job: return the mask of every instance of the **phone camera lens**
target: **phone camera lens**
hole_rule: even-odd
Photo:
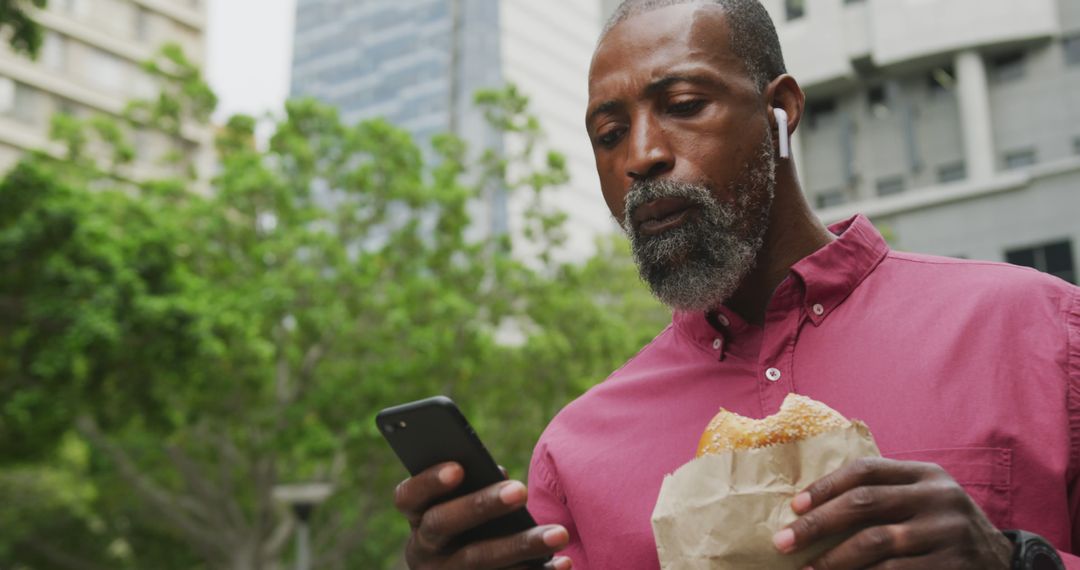
[[[407,427],[407,423],[404,421],[400,421],[398,424],[398,428],[403,429],[404,429]]]
[[[382,427],[386,433],[393,433],[395,429],[393,425],[391,424],[386,424]]]

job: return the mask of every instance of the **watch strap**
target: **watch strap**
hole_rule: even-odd
[[[1013,529],[1002,532],[1014,545],[1013,555],[1011,565],[1011,570],[1065,570],[1064,564],[1055,548],[1041,536],[1027,531]]]

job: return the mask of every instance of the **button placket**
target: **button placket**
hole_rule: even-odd
[[[774,414],[779,408],[786,395],[794,391],[793,354],[802,324],[813,314],[804,297],[789,287],[780,289],[774,295],[773,301],[764,323],[762,345],[758,360],[758,385],[763,415]]]

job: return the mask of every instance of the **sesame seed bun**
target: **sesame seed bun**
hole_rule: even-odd
[[[849,427],[852,423],[839,413],[822,403],[798,394],[788,394],[777,414],[758,420],[748,418],[723,409],[709,423],[700,440],[696,456],[772,446],[809,438],[830,431]]]

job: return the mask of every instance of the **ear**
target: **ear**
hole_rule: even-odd
[[[805,95],[801,88],[793,77],[787,74],[783,74],[774,79],[765,89],[764,95],[768,104],[768,117],[779,156],[781,136],[778,130],[779,126],[775,109],[781,109],[787,114],[787,131],[784,138],[788,138],[798,127],[804,112],[805,102]]]

